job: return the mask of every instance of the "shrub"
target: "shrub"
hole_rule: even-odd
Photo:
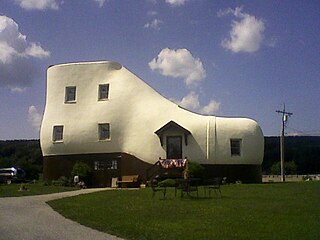
[[[188,174],[190,178],[202,178],[204,170],[204,168],[201,164],[194,162],[189,162],[188,167]]]
[[[90,180],[91,174],[93,173],[93,169],[87,164],[83,162],[79,161],[74,164],[76,165],[74,165],[71,173],[72,177],[77,176],[79,176],[80,181],[85,181],[87,184]]]
[[[284,169],[286,174],[293,175],[297,174],[297,166],[295,162],[293,161],[287,161],[289,162],[284,162]],[[279,175],[280,173],[280,162],[276,162],[278,163],[274,163],[271,167],[271,173],[275,175]]]
[[[160,184],[157,184],[161,187],[175,187],[176,183],[177,182],[173,179],[168,179],[164,180],[158,183]]]
[[[60,181],[58,180],[52,180],[51,183],[52,186],[60,186]]]
[[[50,180],[44,180],[42,183],[43,186],[50,186],[52,183],[52,181]]]
[[[63,176],[61,176],[58,180],[60,184],[60,186],[70,186],[70,181],[67,177]]]
[[[72,185],[72,184],[69,178],[65,177],[66,176],[61,176],[60,178],[56,180],[52,180],[51,182],[45,182],[46,185],[44,186],[51,186],[49,185],[56,186],[60,186],[67,187]]]

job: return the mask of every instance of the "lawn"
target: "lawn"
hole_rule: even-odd
[[[153,198],[151,189],[131,190],[121,190],[107,191],[52,201],[48,203],[54,209],[65,216],[87,226],[128,239],[320,239],[320,230],[319,226],[320,218],[320,182],[303,182],[299,183],[257,184],[249,185],[243,184],[222,186],[222,197],[218,197],[213,194],[210,199],[204,197],[203,189],[199,190],[199,198],[174,197],[174,189],[170,189],[165,200],[160,193]]]
[[[34,184],[32,183],[23,184],[27,187],[27,191],[19,191],[21,184],[1,184],[0,187],[0,197],[15,197],[26,196],[37,195],[54,193],[61,192],[70,191],[78,189],[78,188],[71,187],[51,186],[46,186],[41,182],[39,182]]]

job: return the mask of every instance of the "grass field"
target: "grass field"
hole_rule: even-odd
[[[37,195],[54,193],[59,192],[70,191],[78,189],[78,188],[69,187],[53,186],[44,186],[43,183],[39,182],[39,183],[32,184],[34,183],[25,184],[28,190],[24,191],[19,191],[21,184],[8,184],[10,185],[4,184],[0,185],[0,197],[15,197],[26,196]]]
[[[50,206],[65,216],[87,226],[128,239],[320,239],[320,230],[319,226],[320,218],[320,182],[303,182],[299,183],[243,185],[230,185],[222,186],[222,198],[218,197],[213,194],[211,199],[204,197],[203,189],[199,189],[199,198],[174,197],[174,189],[170,189],[165,200],[160,193],[153,198],[151,189],[106,191],[48,202]]]

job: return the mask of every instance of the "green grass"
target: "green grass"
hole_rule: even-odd
[[[174,196],[174,190],[170,188],[167,198],[162,200],[162,194],[156,195],[153,200],[151,189],[143,189],[135,191],[118,190],[101,192],[58,200],[49,202],[50,206],[65,216],[87,226],[128,239],[320,239],[320,230],[319,226],[320,218],[320,182],[303,182],[301,183],[267,184],[253,185],[230,185],[222,187],[223,198],[213,195],[210,199],[204,197],[203,189],[200,189],[199,198],[182,198]]]
[[[61,192],[76,190],[77,188],[70,187],[50,186],[45,186],[40,182],[35,184],[29,183],[30,184],[25,184],[28,190],[26,191],[19,191],[20,187],[21,184],[8,184],[10,185],[4,184],[0,185],[0,197],[16,197],[25,196],[38,195],[54,193]]]

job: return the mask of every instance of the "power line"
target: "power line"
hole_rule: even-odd
[[[284,163],[285,154],[284,143],[285,132],[286,124],[288,120],[288,116],[289,117],[294,114],[290,112],[286,112],[285,107],[285,103],[283,106],[283,110],[276,110],[276,112],[282,114],[282,130],[280,142],[281,160],[281,181],[284,182],[285,182],[285,178]]]

